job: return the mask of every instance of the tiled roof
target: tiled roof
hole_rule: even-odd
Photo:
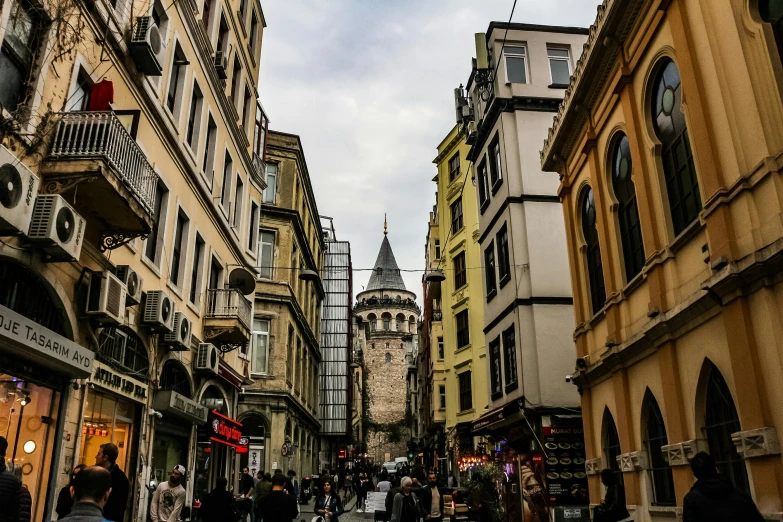
[[[401,277],[400,272],[389,241],[387,236],[384,237],[380,250],[374,266],[374,270],[371,276],[366,290],[407,290]]]

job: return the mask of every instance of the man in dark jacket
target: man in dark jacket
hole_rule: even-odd
[[[594,513],[594,522],[618,522],[630,516],[627,510],[624,489],[617,479],[617,474],[611,470],[604,468],[601,472],[601,480],[607,489],[603,503],[596,507]]]
[[[221,522],[228,519],[235,503],[233,495],[227,491],[228,480],[224,477],[219,477],[216,482],[216,488],[205,497],[202,501],[200,510],[201,520],[204,522]]]
[[[118,447],[112,443],[106,443],[101,445],[99,451],[96,456],[96,466],[100,466],[110,472],[112,480],[111,486],[112,494],[103,508],[105,518],[110,521],[115,522],[125,522],[124,517],[128,502],[129,492],[129,480],[116,463],[119,453]]]
[[[683,507],[683,522],[733,522],[737,521],[748,522],[760,522],[764,520],[753,501],[748,495],[736,489],[728,479],[718,473],[714,459],[708,454],[704,452],[698,452],[691,461],[691,469],[697,481],[685,497]]]
[[[10,472],[6,468],[6,463],[5,456],[8,445],[7,441],[4,437],[0,436],[0,511],[5,516],[4,520],[11,522],[18,522],[20,515],[20,509],[22,493],[22,486],[20,481]]]
[[[427,477],[428,482],[426,487],[423,487],[420,491],[420,506],[424,520],[432,522],[442,522],[444,510],[444,500],[438,488],[437,474],[432,470]]]
[[[102,522],[108,518],[103,512],[111,493],[112,476],[107,469],[97,466],[92,466],[81,469],[74,479],[70,489],[75,503],[72,508],[70,513],[61,519],[70,522]]]
[[[289,494],[285,489],[287,478],[282,474],[277,474],[272,477],[272,490],[262,501],[260,509],[260,513],[264,522],[291,522],[298,514],[298,505],[295,496]]]

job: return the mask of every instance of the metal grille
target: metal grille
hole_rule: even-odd
[[[206,310],[205,317],[210,318],[235,318],[239,320],[249,329],[251,328],[252,305],[244,296],[241,292],[236,289],[221,289],[211,288],[207,290]]]
[[[160,389],[166,391],[173,391],[192,399],[192,394],[190,381],[187,370],[179,361],[169,360],[164,364],[160,380]]]
[[[61,335],[65,335],[64,320],[64,315],[51,297],[51,292],[39,278],[36,274],[22,264],[8,258],[0,257],[0,304]]]
[[[124,326],[103,328],[99,338],[99,352],[95,355],[100,361],[105,363],[117,370],[131,375],[144,381],[148,380],[149,362],[147,350],[140,338],[132,329]]]

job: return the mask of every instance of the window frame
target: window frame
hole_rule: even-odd
[[[472,382],[471,370],[467,370],[457,375],[458,379],[459,405],[459,413],[464,413],[473,409]]]
[[[452,182],[457,179],[460,175],[461,168],[460,167],[460,155],[458,150],[448,161],[449,178],[449,182]]]
[[[158,269],[160,268],[165,242],[166,227],[168,216],[168,211],[169,201],[171,194],[169,188],[159,176],[156,192],[156,199],[153,206],[153,223],[154,235],[152,230],[144,242],[142,253],[143,259],[145,259]],[[151,240],[154,245],[153,258],[148,257],[148,250]],[[158,195],[160,195],[160,204],[157,221],[155,218],[156,209],[158,208]]]
[[[276,202],[277,182],[279,174],[279,165],[275,163],[266,163],[265,175],[267,183],[267,187],[263,190],[262,203],[274,205]],[[274,183],[269,182],[270,175],[274,179]],[[271,200],[268,195],[267,195],[270,191],[271,187]],[[269,172],[272,167],[275,172]]]
[[[202,174],[208,183],[208,187],[212,190],[214,183],[214,165],[218,140],[218,126],[210,110],[206,111],[208,112],[205,140],[205,146],[201,168]]]
[[[649,465],[648,472],[652,494],[652,500],[651,505],[662,506],[676,506],[676,495],[673,478],[672,470],[663,456],[662,447],[668,445],[668,439],[663,416],[658,403],[648,388],[643,401],[643,411],[646,411],[645,428],[642,434],[643,444],[647,452]]]
[[[633,179],[633,165],[631,155],[629,139],[625,133],[619,131],[611,140],[610,161],[611,170],[610,175],[612,188],[617,204],[616,213],[620,238],[626,283],[632,280],[641,272],[646,259],[645,254],[638,208],[638,200]],[[623,171],[624,165],[627,170]]]
[[[454,291],[461,289],[467,285],[467,277],[466,258],[465,251],[462,251],[453,256],[452,262],[454,269]]]
[[[446,386],[442,384],[438,384],[439,400],[439,405],[438,410],[445,410],[446,408]]]
[[[172,238],[171,251],[171,255],[169,261],[169,268],[168,281],[169,285],[181,290],[185,288],[184,283],[187,261],[187,256],[189,249],[189,237],[191,220],[182,206],[178,203],[174,226],[174,234]],[[180,222],[183,224],[180,230]],[[179,246],[177,239],[179,234]]]
[[[508,393],[518,388],[518,373],[517,362],[516,339],[515,325],[512,323],[510,327],[502,331],[502,347],[503,355],[505,392]]]
[[[488,343],[488,348],[490,367],[490,386],[489,388],[491,400],[497,400],[503,396],[503,382],[501,356],[501,336],[499,335]]]
[[[597,208],[595,204],[593,189],[587,184],[579,199],[580,219],[583,238],[586,246],[584,254],[588,292],[590,303],[591,316],[598,314],[605,305],[606,297],[605,282],[601,254],[601,247],[597,229]],[[585,210],[590,204],[593,208],[593,231],[588,232],[587,227],[591,226],[587,222],[589,218],[589,210]]]
[[[570,78],[573,73],[573,69],[571,61],[571,54],[570,47],[562,44],[552,44],[547,46],[547,52],[550,77],[550,88],[567,88],[570,83]],[[555,61],[565,62],[568,68],[568,77],[564,83],[556,82],[555,81],[552,68],[552,62]],[[565,57],[553,56],[550,51],[565,51],[568,55]]]
[[[258,257],[257,257],[259,264],[259,278],[271,280],[274,276],[274,252],[276,241],[276,235],[275,230],[259,229],[258,234]],[[264,245],[269,245],[269,257],[268,276],[265,276],[263,272],[266,268],[263,251]],[[272,243],[265,243],[262,237],[266,234],[271,235]]]
[[[455,314],[455,320],[457,335],[457,351],[470,346],[470,335],[469,314],[467,308]]]
[[[257,248],[257,231],[259,224],[260,206],[258,202],[252,199],[251,198],[250,205],[248,240],[247,250],[252,253],[255,253]]]
[[[269,362],[271,338],[271,320],[263,317],[254,317],[251,334],[252,342],[251,367],[251,373],[255,375],[269,375]],[[258,361],[257,353],[258,347],[258,339],[265,337],[265,350],[266,354],[265,361],[265,367],[263,370],[259,370],[257,365]],[[266,332],[256,329],[257,323],[266,323]]]
[[[445,346],[444,337],[439,335],[436,339],[437,345],[437,360],[442,362],[445,358]]]
[[[188,302],[198,309],[201,301],[201,294],[200,290],[203,286],[204,268],[204,263],[206,259],[207,246],[206,242],[201,233],[197,229],[195,233],[193,247],[193,253],[191,257],[191,271],[190,284],[188,294]]]
[[[489,205],[491,198],[491,190],[489,184],[487,160],[486,154],[477,167],[478,187],[480,211],[483,215],[483,213]]]
[[[11,65],[24,73],[21,83],[17,86],[17,90],[14,94],[16,99],[13,107],[3,107],[4,111],[13,111],[17,109],[20,103],[24,101],[31,89],[30,81],[35,71],[41,68],[37,63],[41,48],[42,40],[45,35],[42,29],[44,22],[39,11],[31,2],[24,0],[12,0],[7,7],[10,16],[5,20],[7,25],[2,28],[2,41],[0,41],[0,54],[4,55]],[[10,31],[11,15],[15,3],[24,11],[30,21],[31,28],[30,35],[33,45],[27,47],[31,49],[29,64],[17,53],[12,44],[7,42],[7,35]]]
[[[496,262],[498,269],[499,280],[498,278],[499,289],[502,289],[511,279],[511,264],[509,247],[508,242],[508,225],[505,221],[504,223],[496,234],[495,241],[497,245],[497,257]]]
[[[234,206],[233,213],[232,228],[236,229],[240,229],[241,227],[242,212],[244,196],[244,182],[240,172],[236,172],[236,179],[234,187]]]
[[[178,129],[181,116],[182,100],[186,77],[188,72],[187,67],[190,64],[184,50],[179,41],[175,38],[175,44],[173,48],[172,57],[170,63],[165,102],[164,104],[169,113],[173,118]]]
[[[452,236],[464,229],[464,214],[462,202],[462,198],[461,196],[450,205],[451,215],[451,228]],[[459,213],[456,212],[458,209]]]
[[[497,279],[496,272],[495,249],[494,240],[489,243],[488,247],[484,251],[484,276],[486,290],[485,295],[487,304],[497,295]]]
[[[489,146],[488,151],[489,173],[490,175],[489,181],[492,195],[494,196],[503,183],[503,178],[502,167],[503,163],[499,132],[497,132],[494,137]]]
[[[503,45],[502,52],[504,63],[505,82],[507,85],[514,84],[526,85],[530,84],[531,77],[530,72],[529,53],[526,43]],[[525,82],[513,82],[509,77],[508,58],[524,60],[524,66]],[[509,52],[510,49],[521,49],[525,52],[520,53],[514,52]]]
[[[224,150],[223,172],[220,199],[220,206],[227,220],[229,219],[230,214],[231,184],[231,180],[233,176],[233,159],[228,148]]]
[[[186,129],[185,142],[195,156],[197,154],[201,133],[201,121],[203,118],[204,96],[196,79],[194,77],[191,93],[191,98]]]

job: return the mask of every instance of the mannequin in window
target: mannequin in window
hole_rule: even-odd
[[[595,508],[594,515],[594,522],[619,522],[629,517],[630,515],[626,507],[626,500],[623,486],[618,479],[616,472],[604,468],[601,472],[601,481],[607,489],[604,499],[600,505]]]

